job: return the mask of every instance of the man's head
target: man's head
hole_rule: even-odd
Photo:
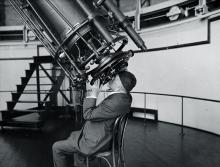
[[[109,86],[112,91],[120,91],[129,92],[135,87],[136,83],[136,77],[131,73],[127,71],[122,71],[116,75],[110,82],[109,80]]]

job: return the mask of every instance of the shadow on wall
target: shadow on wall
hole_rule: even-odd
[[[114,0],[115,3],[117,3],[117,1],[119,1],[119,4],[120,8],[123,12],[127,12],[136,10],[136,8],[137,0],[128,0],[130,1],[126,0]],[[141,6],[144,7],[150,6],[160,3],[167,1],[169,0],[142,0],[141,2]]]
[[[9,1],[10,0],[0,0],[0,26],[15,26],[22,25],[24,24],[22,20],[18,14],[12,6]]]

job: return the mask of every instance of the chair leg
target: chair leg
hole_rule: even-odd
[[[112,163],[113,167],[116,167],[116,158],[114,150],[112,153]]]
[[[109,167],[112,167],[110,163],[107,158],[103,157],[99,157],[105,160]]]
[[[75,119],[76,122],[78,122],[77,111],[74,111]]]
[[[122,149],[120,156],[120,160],[122,167],[123,167],[127,166],[125,164],[125,158],[124,151]]]
[[[98,158],[98,161],[99,167],[101,167],[101,158]]]
[[[1,125],[1,129],[3,132],[4,128],[3,125]]]
[[[117,162],[117,166],[115,167],[119,167],[121,163],[121,154],[119,153]]]
[[[86,167],[89,167],[89,157],[86,157]]]

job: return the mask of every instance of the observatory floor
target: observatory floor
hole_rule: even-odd
[[[184,138],[180,134],[180,127],[175,125],[160,122],[156,123],[149,121],[147,121],[145,125],[143,120],[135,119],[128,119],[128,125],[125,134],[125,151],[127,167],[219,167],[220,163],[220,138],[219,136],[192,129],[184,128]],[[51,150],[52,144],[56,141],[66,138],[71,131],[80,128],[80,124],[74,123],[73,120],[63,118],[61,119],[56,119],[48,121],[47,123],[41,131],[19,129],[17,128],[8,128],[3,132],[0,133],[0,167],[53,167]],[[95,160],[90,166],[96,166]]]

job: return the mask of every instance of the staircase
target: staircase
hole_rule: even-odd
[[[29,69],[25,71],[25,77],[21,77],[21,84],[17,85],[17,91],[12,93],[12,100],[7,102],[7,110],[1,111],[2,117],[2,121],[0,121],[1,127],[6,126],[26,127],[33,128],[40,128],[43,124],[45,120],[45,116],[49,112],[57,107],[57,103],[50,99],[53,97],[57,97],[59,91],[67,103],[70,103],[70,101],[63,92],[60,88],[62,84],[65,77],[65,73],[60,68],[55,66],[54,59],[50,56],[36,56],[33,63],[29,63]],[[45,65],[50,65],[49,68],[45,68]],[[30,107],[23,109],[25,105]],[[57,70],[58,76],[55,74]],[[54,66],[51,69],[51,64]],[[29,98],[24,100],[24,97]],[[50,74],[53,73],[53,76]]]

